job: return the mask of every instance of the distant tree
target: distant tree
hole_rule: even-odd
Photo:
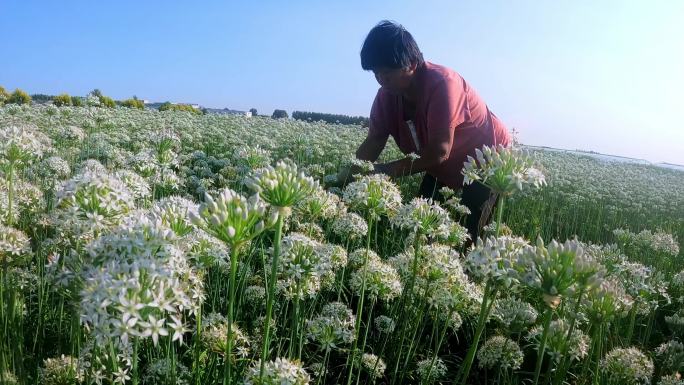
[[[63,93],[53,98],[53,103],[54,105],[59,107],[72,105],[72,99],[69,94]]]
[[[28,93],[24,91],[17,88],[9,97],[7,103],[18,104],[31,104],[32,100]]]
[[[134,95],[134,97],[130,99],[127,99],[121,102],[121,105],[125,107],[131,108],[144,109],[144,104],[141,100],[137,99]]]
[[[31,97],[32,101],[38,103],[46,103],[52,101],[55,97],[51,95],[41,94],[32,94]]]
[[[76,96],[72,96],[71,99],[71,104],[78,107],[83,106],[83,99],[80,97]]]
[[[0,86],[0,106],[1,106],[8,100],[10,96],[4,88],[5,87]]]
[[[100,104],[104,107],[110,108],[114,108],[116,105],[115,101],[111,98],[106,96],[100,95],[99,98]]]
[[[165,111],[170,110],[172,105],[171,103],[167,101],[160,105],[161,106],[157,109],[160,111]]]
[[[252,108],[248,111],[250,112],[252,116],[257,116],[257,110],[256,108]]]
[[[339,124],[360,125],[364,127],[368,127],[368,118],[360,116],[352,116],[337,114],[311,112],[299,111],[295,111],[291,114],[293,119],[308,121],[324,121],[333,124]]]
[[[285,110],[275,109],[272,115],[272,118],[275,119],[287,118],[289,117],[286,111]]]
[[[203,111],[200,110],[193,107],[189,105],[181,104],[173,104],[169,102],[165,102],[159,107],[159,111],[183,111],[190,112],[196,114],[203,114]]]
[[[93,89],[89,94],[93,95],[99,98],[99,97],[103,96],[102,92],[99,89],[95,88],[97,89]]]

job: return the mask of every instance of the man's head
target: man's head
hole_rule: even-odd
[[[382,86],[393,92],[399,92],[409,87],[411,79],[416,69],[423,65],[424,61],[422,54],[411,34],[399,24],[384,20],[375,26],[369,33],[365,40],[361,50],[361,64],[363,69],[373,71],[378,82]]]

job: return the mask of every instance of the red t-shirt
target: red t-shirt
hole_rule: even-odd
[[[442,144],[449,154],[446,160],[425,172],[451,188],[458,189],[462,187],[463,179],[461,171],[468,155],[475,156],[475,150],[485,145],[491,146],[501,144],[505,146],[509,144],[510,138],[507,128],[489,109],[473,88],[456,72],[443,66],[425,62],[425,66],[421,67],[415,74],[415,80],[419,86],[416,104],[414,123],[418,143],[421,150],[429,142]],[[415,153],[422,156],[421,151],[417,150],[410,128],[404,119],[403,98],[380,87],[373,104],[370,116],[370,134],[374,136],[391,135],[404,154]]]

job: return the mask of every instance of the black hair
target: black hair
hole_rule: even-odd
[[[381,68],[388,68],[393,69],[406,68],[415,63],[419,68],[424,62],[423,56],[419,49],[417,44],[411,34],[401,25],[391,21],[383,20],[370,30],[364,42],[360,53],[361,59],[361,65],[364,70],[373,70]]]

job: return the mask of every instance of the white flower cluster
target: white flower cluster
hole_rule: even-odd
[[[614,317],[625,317],[631,309],[634,302],[631,296],[625,290],[622,282],[614,277],[609,277],[602,281],[597,289],[589,292],[587,296],[583,297],[582,304],[585,311],[592,321],[601,322],[612,319]]]
[[[31,256],[31,250],[30,241],[24,232],[11,227],[6,226],[0,223],[0,265],[9,266],[20,266],[28,262]]]
[[[365,220],[357,214],[352,212],[346,212],[335,218],[335,219],[332,225],[332,231],[340,237],[353,240],[365,237],[368,231],[368,226]]]
[[[350,344],[355,339],[354,328],[356,319],[351,310],[345,304],[338,302],[332,302],[323,307],[319,316],[307,321],[307,337],[320,346],[322,350],[336,349],[343,345]]]
[[[364,276],[365,278],[365,292],[367,297],[374,301],[379,300],[388,302],[402,294],[402,284],[396,269],[391,265],[381,260],[379,256],[370,250],[360,249],[353,252],[350,256],[348,266],[354,269],[351,274],[349,280],[349,286],[359,297],[364,289]],[[367,256],[367,260],[364,267],[363,260]]]
[[[662,376],[658,382],[658,385],[684,385],[684,380],[679,372],[676,373]]]
[[[413,276],[415,263],[415,281],[413,287],[413,293],[416,297],[422,299],[418,302],[426,301],[431,308],[438,310],[440,314],[446,316],[451,312],[467,311],[471,307],[477,307],[478,297],[478,290],[464,272],[460,263],[460,254],[447,246],[434,244],[418,247],[417,252],[413,247],[409,247],[406,251],[390,259],[389,263],[396,268],[405,282],[410,281]]]
[[[393,226],[408,230],[421,236],[426,236],[432,239],[437,238],[444,238],[448,237],[452,223],[448,213],[441,207],[430,199],[418,198],[414,198],[410,203],[400,206],[396,214],[392,218],[391,222]]]
[[[130,336],[143,338],[150,337],[156,345],[161,336],[167,336],[172,331],[172,341],[182,341],[185,330],[183,319],[185,313],[196,314],[204,297],[202,280],[189,266],[181,251],[174,244],[175,237],[172,231],[158,222],[142,216],[97,239],[86,247],[92,262],[83,270],[83,287],[81,293],[81,321],[98,341],[105,341],[110,337],[127,346]]]
[[[604,374],[611,383],[628,385],[649,384],[654,372],[654,367],[653,363],[645,354],[635,347],[628,348],[616,348],[606,354],[601,363],[601,368]]]
[[[375,380],[384,376],[385,371],[387,366],[383,359],[373,354],[368,353],[364,353],[361,357],[361,367],[366,371],[371,378]]]
[[[244,385],[305,385],[309,384],[311,380],[309,375],[303,367],[300,362],[278,357],[273,361],[265,362],[264,369],[263,379],[260,375],[261,360],[255,361],[253,365],[249,368],[245,376]]]
[[[665,316],[665,321],[668,326],[674,333],[684,337],[684,309],[679,309],[677,312],[669,316]]]
[[[518,237],[500,236],[502,237],[489,237],[483,240],[479,238],[476,245],[466,256],[464,263],[465,267],[471,276],[481,282],[485,282],[489,281],[503,287],[510,287],[516,285],[518,280],[517,274],[512,271],[514,265],[518,260],[524,250],[529,244],[525,239]]]
[[[269,151],[258,146],[240,146],[235,149],[233,153],[233,159],[243,173],[246,174],[252,170],[267,167],[271,162],[271,156]]]
[[[569,240],[562,244],[553,240],[545,247],[543,243],[539,237],[536,247],[526,247],[519,257],[513,268],[517,273],[517,279],[525,285],[540,291],[545,302],[552,308],[556,308],[560,303],[562,296],[566,295],[570,289],[583,289],[588,290],[597,288],[603,279],[602,266],[590,255],[584,252],[582,243],[576,240]]]
[[[667,372],[677,372],[684,371],[684,345],[682,342],[675,340],[670,340],[658,346],[655,350],[655,352],[659,359],[660,367]]]
[[[71,172],[70,164],[65,160],[58,156],[51,156],[44,159],[30,170],[29,171],[29,175],[39,178],[51,180],[53,181],[62,179],[68,177]]]
[[[524,151],[519,148],[504,147],[500,145],[495,147],[483,146],[482,150],[476,149],[476,158],[469,156],[462,171],[464,178],[464,184],[468,185],[476,181],[484,184],[499,194],[511,194],[516,191],[521,191],[528,186],[539,188],[546,184],[544,175],[539,169],[534,167],[531,157]]]
[[[303,218],[310,221],[322,219],[327,220],[332,219],[338,216],[341,202],[339,197],[336,195],[326,191],[321,186],[316,186],[312,193],[307,196],[298,203],[295,208],[296,213]]]
[[[130,170],[123,169],[115,172],[114,175],[124,183],[132,194],[135,201],[141,202],[151,197],[151,191],[150,186],[147,180],[135,172]]]
[[[660,231],[654,232],[647,230],[643,230],[638,233],[634,233],[628,230],[622,229],[615,229],[613,233],[621,244],[627,246],[628,250],[633,253],[646,252],[653,252],[659,254],[664,254],[668,256],[675,257],[679,254],[679,244],[677,240],[672,234]],[[635,247],[638,249],[633,251],[628,249]]]
[[[569,339],[566,339],[570,326],[568,322],[563,319],[559,319],[551,322],[547,331],[546,352],[555,362],[559,362],[564,358],[563,353],[567,351],[567,357],[573,360],[581,360],[587,356],[590,344],[590,338],[579,329],[575,327],[572,332]],[[543,331],[542,326],[537,326],[530,330],[527,338],[538,348]]]
[[[508,331],[515,332],[520,332],[525,330],[536,322],[538,315],[537,310],[530,304],[517,298],[511,297],[498,299],[494,303],[491,317],[505,327]]]
[[[281,243],[279,262],[277,273],[278,275],[276,284],[279,291],[283,293],[287,299],[298,298],[313,298],[317,294],[321,287],[321,277],[329,272],[333,268],[328,260],[324,259],[321,253],[321,244],[300,233],[292,233],[284,237]]]
[[[505,371],[510,369],[515,370],[519,369],[523,361],[524,357],[522,350],[516,342],[506,337],[497,335],[489,338],[482,346],[477,353],[477,357],[481,368],[495,369]]]
[[[443,377],[447,372],[447,368],[443,360],[437,357],[436,359],[426,359],[418,361],[416,365],[417,366],[416,370],[421,381],[425,383],[431,383]]]
[[[193,223],[224,242],[234,247],[254,238],[265,229],[264,216],[266,212],[266,204],[260,200],[258,195],[247,198],[230,189],[226,188],[215,197],[205,194],[205,201],[200,207],[197,214],[190,210],[189,214]]]
[[[49,139],[34,126],[18,126],[17,125],[0,128],[0,158],[6,161],[23,164],[28,164],[36,159],[41,157],[46,149],[45,142],[49,143]]]
[[[190,385],[191,373],[182,362],[173,361],[169,358],[160,358],[151,362],[146,369],[141,382],[145,385],[168,384],[181,385]]]
[[[396,324],[394,320],[390,317],[383,315],[379,315],[381,316],[376,317],[374,322],[376,328],[379,332],[384,334],[388,334],[392,333],[395,329]]]
[[[228,336],[228,322],[225,317],[217,313],[209,313],[202,321],[202,332],[200,336],[201,343],[211,351],[221,356],[225,356],[226,352]],[[251,342],[246,334],[240,329],[236,323],[233,323],[231,327],[231,334],[232,344],[231,361],[237,358],[245,358],[249,355]]]
[[[54,358],[48,358],[43,361],[43,367],[40,369],[39,376],[41,384],[48,385],[53,385],[76,384],[81,382],[84,378],[82,370],[79,369],[78,364],[78,360],[70,356],[61,355],[60,357]]]
[[[401,195],[397,186],[390,181],[389,177],[383,174],[375,174],[362,177],[360,180],[350,183],[345,189],[343,195],[343,200],[354,210],[370,216],[374,220],[378,220],[381,216],[386,215],[390,217],[394,215],[401,205]]]
[[[70,235],[75,237],[93,232],[97,233],[118,224],[124,215],[135,208],[134,196],[123,181],[114,175],[105,173],[97,173],[86,171],[73,177],[61,185],[57,192],[57,209],[53,215],[54,226]]]
[[[298,171],[297,166],[294,162],[288,161],[278,161],[275,167],[269,166],[253,172],[251,176],[245,182],[248,187],[257,193],[266,202],[280,209],[289,208],[297,204],[312,193],[320,185],[311,178]]]

